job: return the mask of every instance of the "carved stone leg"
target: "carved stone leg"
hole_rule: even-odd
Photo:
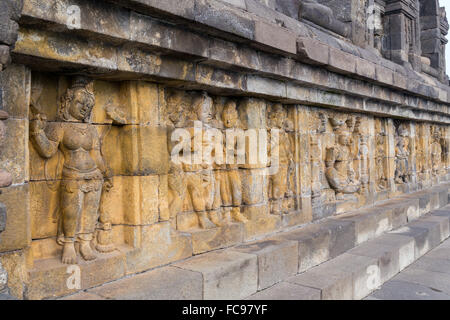
[[[71,191],[69,187],[68,189],[65,185],[62,189],[61,201],[62,211],[62,229],[64,236],[63,244],[64,243],[62,258],[62,262],[66,264],[73,264],[77,263],[77,258],[75,249],[74,244],[78,218],[81,213],[81,206],[83,197],[83,193],[78,190]]]

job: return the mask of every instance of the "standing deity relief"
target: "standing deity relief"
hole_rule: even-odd
[[[60,191],[57,242],[63,246],[62,263],[73,264],[77,262],[77,247],[82,257],[86,260],[92,260],[96,258],[95,250],[102,252],[108,252],[114,249],[110,237],[111,225],[107,212],[102,212],[101,207],[102,195],[113,187],[112,173],[105,162],[101,149],[102,140],[96,128],[92,123],[92,112],[95,102],[95,95],[93,89],[93,82],[85,77],[78,76],[74,78],[72,83],[67,89],[58,104],[56,122],[47,122],[47,116],[42,112],[39,101],[42,88],[38,83],[33,87],[30,107],[31,111],[30,132],[30,138],[38,154],[45,159],[49,159],[59,154],[63,155],[62,175],[59,187]],[[118,108],[108,105],[105,110],[112,118],[114,124],[122,124],[126,121],[124,115]],[[46,176],[46,180],[52,179]]]
[[[378,118],[375,122],[375,171],[376,169],[375,187],[378,192],[386,190],[388,186],[387,172],[386,155],[387,142],[386,139],[387,135],[384,120]]]
[[[430,126],[431,144],[431,171],[433,177],[438,177],[446,172],[444,167],[445,161],[444,152],[445,154],[445,140],[443,136],[443,129],[440,127],[432,125]]]
[[[407,183],[411,181],[411,173],[410,162],[409,158],[411,153],[410,146],[410,134],[406,123],[399,123],[396,129],[395,142],[395,183],[400,184]]]

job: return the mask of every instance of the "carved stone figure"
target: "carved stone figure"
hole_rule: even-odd
[[[191,200],[192,206],[198,217],[200,228],[204,229],[213,228],[222,225],[218,210],[220,207],[220,192],[217,187],[212,169],[212,164],[206,164],[202,160],[200,164],[192,163],[183,163],[183,168],[186,175],[186,188]],[[204,129],[213,127],[213,100],[205,93],[193,99],[191,112],[189,121],[200,121]],[[196,148],[195,138],[195,134],[192,134],[191,150],[193,159],[198,156],[202,159],[202,154],[196,154],[203,151]],[[203,144],[204,130],[202,133],[201,142]]]
[[[311,126],[316,129],[314,129],[313,135],[310,136],[310,150],[311,172],[311,196],[312,206],[315,207],[319,206],[322,202],[321,196],[322,186],[323,169],[322,158],[322,149],[320,144],[320,140],[318,134],[324,133],[326,129],[326,123],[327,119],[323,113],[319,113],[318,117],[313,119]]]
[[[369,138],[365,131],[367,127],[361,118],[362,117],[356,117],[355,127],[354,129],[354,133],[357,139],[356,148],[357,159],[359,172],[359,180],[361,184],[361,189],[368,193],[369,173],[369,153],[368,140]]]
[[[62,173],[60,206],[61,212],[58,233],[58,243],[64,246],[63,248],[62,263],[73,264],[77,262],[77,255],[75,249],[75,242],[79,242],[81,256],[86,260],[94,260],[96,256],[91,246],[99,217],[99,210],[102,188],[109,190],[112,186],[112,175],[105,163],[100,150],[100,140],[97,130],[91,123],[91,114],[95,99],[90,80],[83,77],[76,77],[62,98],[58,110],[58,121],[47,123],[45,115],[37,114],[30,124],[30,133],[31,139],[38,153],[45,158],[52,158],[60,150],[64,156],[64,164]]]
[[[235,164],[226,164],[226,171],[221,171],[220,185],[220,189],[222,204],[227,207],[232,206],[231,213],[231,217],[238,222],[248,222],[247,218],[241,213],[242,195],[242,184],[238,165],[235,160]],[[237,129],[239,120],[238,112],[236,106],[236,102],[232,101],[228,101],[225,105],[222,112],[222,120],[226,131],[229,130]],[[233,148],[232,153],[236,155],[237,140],[234,145],[228,147]]]
[[[344,200],[346,195],[352,195],[359,191],[361,187],[361,183],[356,179],[354,170],[352,164],[353,157],[352,156],[350,147],[351,143],[350,129],[351,125],[351,118],[346,121],[332,118],[331,121],[333,127],[336,135],[336,141],[335,146],[327,148],[325,161],[326,167],[326,177],[330,185],[335,191],[337,200]]]
[[[376,182],[375,187],[378,192],[387,189],[387,180],[385,172],[386,168],[385,158],[386,142],[386,132],[382,123],[381,120],[376,120],[375,125],[375,130],[376,134],[375,139],[375,161],[376,169],[375,167],[376,177]]]
[[[287,113],[284,107],[280,104],[275,104],[272,108],[268,115],[269,119],[268,123],[271,129],[279,129],[279,143],[278,148],[279,154],[277,155],[272,153],[274,146],[270,145],[271,155],[271,161],[277,158],[279,166],[278,171],[274,174],[269,176],[269,197],[272,201],[271,210],[271,214],[281,214],[282,210],[283,199],[291,195],[292,191],[289,187],[289,180],[290,172],[294,169],[293,152],[293,148],[286,130],[288,123]]]
[[[177,217],[175,216],[183,210],[183,204],[186,194],[186,180],[182,166],[171,161],[168,174],[168,203],[170,218],[173,219]],[[188,110],[189,106],[186,102],[186,97],[182,92],[178,91],[168,95],[166,112],[167,114],[168,140],[167,138],[169,154],[172,150],[172,142],[170,137],[174,129],[183,127],[186,123],[186,114],[184,110]]]
[[[431,154],[432,174],[434,177],[438,177],[442,174],[443,170],[442,160],[443,150],[442,143],[441,145],[442,137],[441,131],[438,127],[434,126],[431,126],[431,137],[432,141],[431,146]]]
[[[398,126],[397,133],[395,139],[395,162],[396,166],[395,173],[395,183],[401,184],[404,183],[409,183],[410,179],[409,157],[410,153],[409,138],[409,133],[406,125],[402,123]]]

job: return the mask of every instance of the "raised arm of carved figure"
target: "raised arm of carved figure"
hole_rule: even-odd
[[[58,147],[63,135],[63,129],[60,123],[49,123],[47,126],[46,117],[43,115],[37,115],[36,119],[31,121],[30,126],[30,133],[31,139],[39,155],[45,158],[50,158],[57,153]]]

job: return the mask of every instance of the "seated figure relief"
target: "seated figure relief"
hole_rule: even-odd
[[[44,114],[36,114],[30,124],[30,138],[37,152],[44,158],[51,158],[60,150],[64,157],[64,161],[61,184],[60,213],[57,242],[63,246],[62,263],[73,264],[77,262],[77,254],[75,248],[75,242],[79,243],[79,251],[84,260],[92,260],[97,257],[92,247],[92,243],[99,219],[100,202],[103,188],[107,191],[112,187],[112,174],[106,165],[101,153],[101,140],[95,127],[91,122],[91,113],[95,103],[95,99],[90,80],[82,77],[76,77],[62,98],[58,108],[57,122],[47,122]]]
[[[353,195],[359,191],[361,187],[361,183],[356,178],[355,172],[352,165],[353,159],[350,146],[352,141],[350,130],[352,126],[351,122],[351,118],[346,121],[334,118],[330,120],[336,135],[336,141],[335,146],[327,148],[325,162],[326,168],[325,172],[327,180],[331,187],[335,192],[337,200],[345,200],[349,196]]]

